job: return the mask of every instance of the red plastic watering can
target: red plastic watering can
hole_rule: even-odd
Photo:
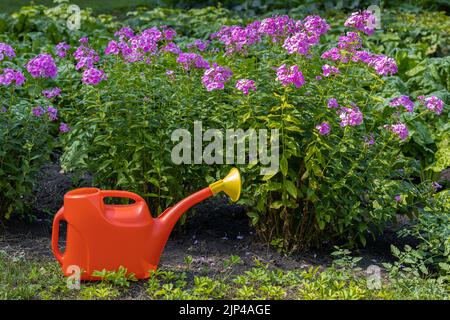
[[[137,279],[149,278],[151,270],[155,270],[159,262],[163,249],[174,226],[178,220],[189,208],[203,200],[223,190],[234,202],[239,199],[241,188],[241,178],[238,170],[234,167],[226,177],[197,192],[182,200],[174,206],[167,209],[157,218],[153,218],[145,201],[138,195],[125,191],[102,190],[95,188],[81,188],[70,191],[64,197],[64,205],[54,217],[52,233],[52,249],[66,276],[71,275],[75,267],[80,268],[82,280],[99,280],[91,273],[105,269],[113,271],[122,266],[126,268],[128,273],[134,273]],[[59,233],[59,225],[62,220],[67,222],[66,248],[63,254],[60,250],[58,245]],[[105,197],[124,198],[133,199],[134,203],[126,205],[113,205],[104,203]]]

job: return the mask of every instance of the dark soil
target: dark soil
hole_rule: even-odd
[[[187,268],[185,258],[191,255],[193,262],[186,271],[189,277],[198,274],[212,276],[223,268],[223,260],[228,258],[232,255],[240,256],[243,262],[235,272],[253,267],[255,258],[274,267],[287,270],[307,268],[311,266],[328,266],[331,262],[330,253],[334,250],[331,246],[321,250],[312,250],[302,253],[287,256],[279,253],[273,248],[266,245],[258,239],[249,223],[244,207],[237,205],[230,205],[225,197],[217,197],[206,200],[187,213],[188,217],[185,225],[176,227],[172,233],[162,256],[160,266],[165,269],[173,269],[178,270]],[[28,258],[35,259],[54,259],[50,248],[51,226],[53,216],[62,205],[64,194],[75,186],[89,186],[90,177],[85,177],[79,181],[75,181],[70,175],[64,174],[57,164],[46,165],[35,193],[34,209],[37,219],[31,223],[23,221],[12,223],[6,226],[0,226],[0,250],[4,250],[12,255],[24,255]],[[401,248],[408,240],[398,239],[395,231],[397,227],[393,226],[375,241],[368,243],[365,248],[358,250],[353,254],[363,257],[362,268],[375,263],[379,265],[383,262],[392,261],[390,250],[391,243]]]

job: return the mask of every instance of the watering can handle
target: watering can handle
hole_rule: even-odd
[[[114,190],[103,190],[102,189],[101,194],[103,198],[107,197],[124,198],[128,198],[133,200],[137,203],[140,202],[144,202],[145,204],[145,200],[143,198],[136,194],[131,192],[126,191]]]
[[[59,241],[59,224],[61,220],[64,220],[64,207],[62,207],[57,213],[54,218],[53,222],[52,231],[52,250],[54,255],[61,265],[63,259],[63,255],[59,249],[58,243]]]

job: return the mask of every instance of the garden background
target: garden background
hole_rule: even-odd
[[[176,299],[266,298],[271,299],[448,299],[450,266],[449,134],[450,72],[449,2],[445,1],[376,2],[380,12],[380,27],[366,24],[371,17],[360,12],[374,3],[362,1],[226,1],[221,4],[212,2],[140,1],[108,1],[108,8],[101,2],[80,0],[79,28],[69,28],[78,22],[67,1],[3,1],[0,5],[1,100],[0,155],[0,298],[13,299],[101,298]],[[188,212],[173,232],[161,260],[161,268],[149,281],[136,281],[124,271],[102,273],[104,280],[98,283],[82,283],[80,290],[69,290],[50,249],[51,220],[69,189],[85,186],[130,190],[146,198],[155,216],[179,199],[225,175],[230,165],[174,165],[170,160],[170,133],[177,128],[191,129],[194,120],[201,120],[206,128],[275,128],[281,131],[280,171],[270,175],[259,176],[260,163],[239,166],[244,179],[242,200],[231,206],[224,197],[212,199]]]

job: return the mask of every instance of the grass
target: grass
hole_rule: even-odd
[[[242,262],[238,256],[232,256],[224,261],[223,269],[213,276],[195,275],[187,273],[193,260],[186,257],[184,265],[171,270],[167,269],[157,270],[150,279],[136,281],[132,275],[126,275],[124,269],[117,272],[102,272],[104,280],[100,282],[82,282],[79,289],[69,289],[57,263],[47,258],[42,260],[27,259],[22,255],[13,255],[0,252],[0,299],[174,299],[345,299],[449,299],[449,287],[432,279],[426,279],[402,277],[393,280],[384,274],[378,287],[369,287],[365,274],[358,269],[349,265],[336,264],[329,268],[322,270],[311,267],[305,270],[281,270],[255,260],[253,267],[236,274],[235,267]]]

